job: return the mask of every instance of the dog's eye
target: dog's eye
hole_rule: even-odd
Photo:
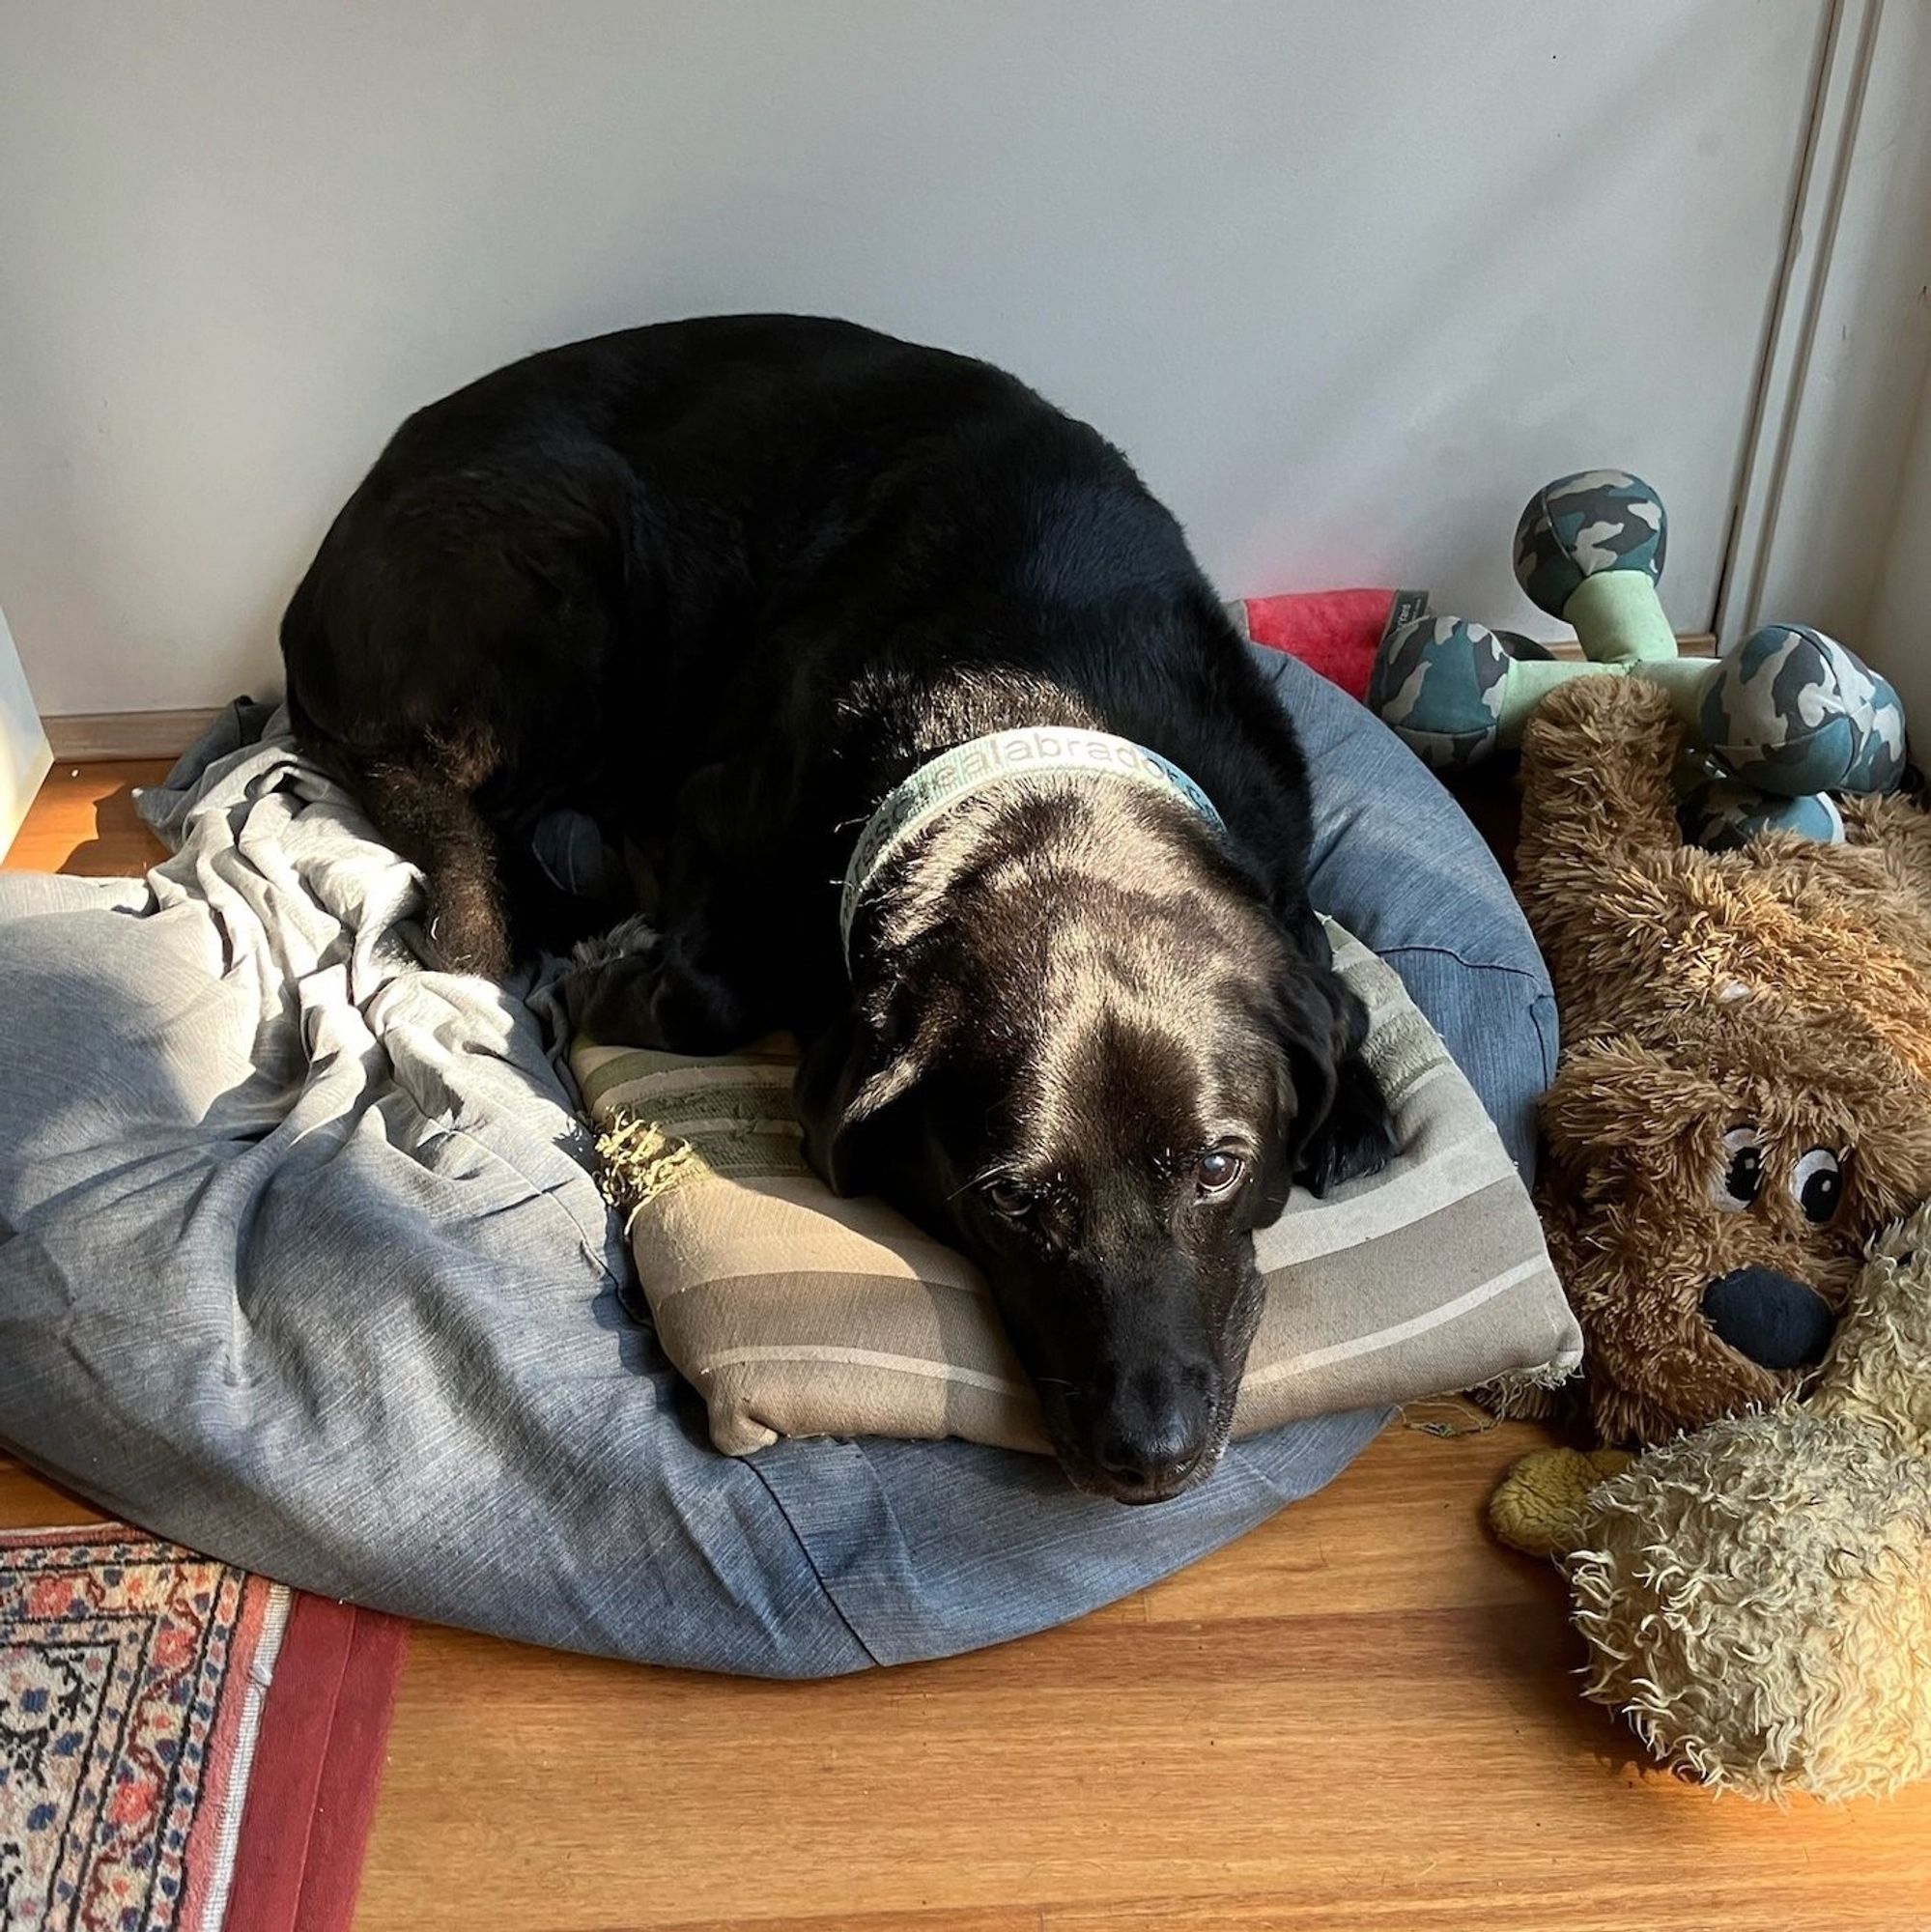
[[[1724,1165],[1712,1181],[1711,1197],[1715,1205],[1728,1211],[1744,1212],[1759,1196],[1764,1180],[1763,1151],[1757,1129],[1747,1126],[1731,1129],[1723,1139]]]
[[[1822,1147],[1809,1150],[1799,1159],[1791,1178],[1791,1191],[1806,1219],[1814,1225],[1824,1225],[1833,1217],[1842,1198],[1843,1186],[1842,1161],[1835,1152]]]
[[[1236,1184],[1245,1173],[1246,1163],[1237,1153],[1224,1149],[1208,1151],[1200,1157],[1196,1170],[1197,1186],[1201,1195],[1210,1197],[1225,1194]]]
[[[992,1210],[1004,1217],[1016,1220],[1024,1217],[1034,1206],[1033,1192],[1019,1181],[1007,1178],[999,1178],[982,1184],[981,1194]]]

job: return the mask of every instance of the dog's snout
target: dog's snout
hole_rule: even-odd
[[[1769,1268],[1746,1265],[1711,1281],[1702,1298],[1702,1312],[1722,1342],[1767,1370],[1780,1373],[1813,1366],[1822,1360],[1834,1332],[1836,1318],[1829,1304],[1808,1285]]]
[[[1199,1469],[1207,1449],[1212,1425],[1205,1373],[1145,1371],[1119,1386],[1103,1417],[1097,1460],[1118,1496],[1124,1501],[1156,1501],[1174,1495]]]
[[[1193,1472],[1204,1445],[1204,1432],[1177,1413],[1163,1418],[1159,1426],[1138,1435],[1117,1432],[1103,1445],[1100,1461],[1105,1472],[1124,1490],[1167,1492]]]

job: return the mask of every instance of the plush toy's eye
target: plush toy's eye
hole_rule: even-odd
[[[1835,1152],[1821,1147],[1806,1151],[1795,1166],[1790,1182],[1791,1191],[1806,1219],[1813,1224],[1823,1225],[1832,1218],[1841,1201],[1843,1190],[1842,1161]]]
[[[1746,1125],[1726,1132],[1723,1142],[1723,1166],[1712,1180],[1711,1197],[1715,1204],[1727,1211],[1744,1212],[1759,1197],[1764,1181],[1763,1151],[1757,1129]]]

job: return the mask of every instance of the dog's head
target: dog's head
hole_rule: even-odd
[[[958,815],[874,912],[856,957],[856,1010],[814,1044],[800,1072],[799,1103],[812,1162],[839,1193],[877,1191],[972,1257],[986,1274],[1013,1346],[1036,1385],[1051,1441],[1075,1483],[1127,1502],[1162,1501],[1205,1476],[1223,1450],[1262,1297],[1250,1235],[1279,1212],[1294,1179],[1362,1171],[1385,1153],[1385,1113],[1348,1069],[1364,1016],[1324,957],[1293,940],[1264,905],[1255,885],[1186,813],[1111,789],[1042,796]]]
[[[1640,1034],[1621,1033],[1571,1048],[1542,1107],[1548,1155],[1541,1192],[1552,1251],[1585,1334],[1592,1419],[1605,1438],[1657,1440],[1768,1402],[1800,1383],[1824,1356],[1866,1241],[1931,1188],[1931,1096],[1877,1035],[1847,1013],[1805,1013],[1773,998],[1755,997],[1665,1016]]]

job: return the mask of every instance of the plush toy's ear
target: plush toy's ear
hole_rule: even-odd
[[[1723,1116],[1724,1094],[1705,1074],[1676,1065],[1653,1049],[1626,1039],[1611,1038],[1569,1050],[1541,1105],[1541,1122],[1551,1152],[1560,1164],[1587,1167],[1613,1157],[1649,1167],[1681,1163],[1686,1183],[1693,1181],[1700,1193],[1709,1152],[1687,1128]]]
[[[897,1040],[854,1012],[845,1012],[817,1037],[804,1055],[794,1087],[794,1102],[803,1129],[807,1158],[837,1195],[844,1196],[867,1191],[866,1151],[883,1115],[913,1089],[924,1070],[923,1055],[915,1039]]]

